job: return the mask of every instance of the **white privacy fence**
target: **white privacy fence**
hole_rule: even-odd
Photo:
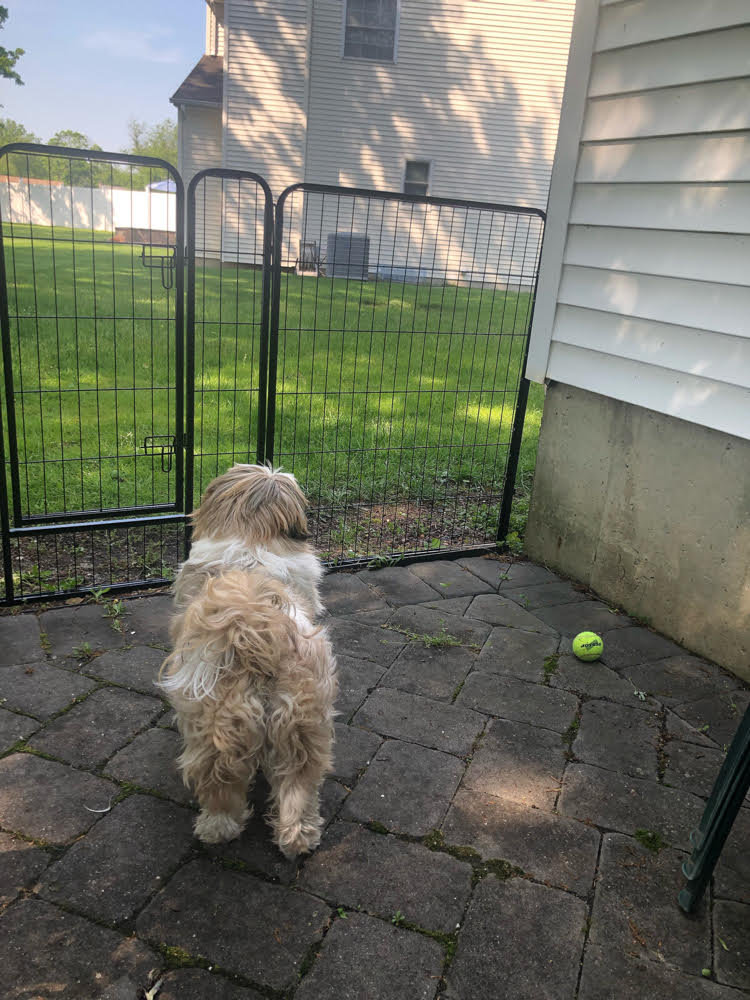
[[[163,232],[174,232],[176,228],[176,194],[168,192],[106,187],[97,188],[72,186],[60,183],[3,177],[0,181],[0,214],[4,222],[111,232],[121,229],[153,230]]]

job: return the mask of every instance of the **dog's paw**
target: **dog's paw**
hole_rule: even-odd
[[[231,841],[241,834],[249,816],[247,812],[239,818],[227,813],[209,813],[202,809],[194,825],[195,835],[204,843],[213,844]]]
[[[313,851],[320,844],[322,821],[314,825],[310,824],[295,824],[287,829],[279,831],[278,842],[279,850],[289,859],[293,859],[299,855]]]

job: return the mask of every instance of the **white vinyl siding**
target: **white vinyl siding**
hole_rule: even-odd
[[[557,128],[573,10],[570,0],[495,2],[488,0],[400,0],[397,62],[390,64],[342,58],[343,0],[312,0],[312,30],[310,97],[305,179],[309,181],[401,191],[405,160],[431,160],[430,195],[545,207]]]
[[[186,190],[194,175],[202,170],[221,166],[222,156],[222,115],[220,109],[186,106],[179,109],[179,168]],[[196,231],[201,245],[198,250],[200,256],[216,256],[221,239],[221,195],[218,185],[209,181],[196,202]]]
[[[184,181],[186,188],[193,176],[201,170],[211,167],[218,167],[222,165],[222,117],[220,108],[202,108],[189,105],[180,109],[180,131],[179,170]]]
[[[557,213],[563,240],[551,236],[544,255],[527,372],[535,381],[556,380],[746,438],[750,436],[750,30],[750,6],[746,0],[671,0],[599,4],[582,0],[579,37],[590,31],[588,62],[571,65],[570,98],[566,96],[550,206],[550,224]],[[576,161],[570,157],[571,143],[578,144]],[[587,88],[580,86],[589,69]]]
[[[227,31],[225,65],[225,167],[255,171],[266,178],[276,196],[287,186],[303,179],[307,120],[307,60],[309,29],[308,0],[285,0],[284,4],[270,0],[226,0],[225,13]]]
[[[206,10],[206,33],[205,54],[221,56],[224,54],[224,35],[223,12],[223,3],[216,5],[219,16],[218,20],[213,8],[208,3]]]

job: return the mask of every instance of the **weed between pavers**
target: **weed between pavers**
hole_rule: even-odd
[[[96,604],[104,607],[104,617],[110,618],[110,623],[113,630],[122,633],[123,629],[123,623],[122,619],[126,612],[126,605],[121,599],[115,598],[105,598],[104,595],[108,593],[110,588],[103,588],[91,589],[91,594]]]
[[[662,849],[670,847],[670,844],[664,840],[658,832],[650,831],[643,829],[637,829],[634,835],[635,839],[643,846],[654,853],[658,853]]]
[[[103,653],[103,650],[94,650],[88,642],[84,642],[80,645],[72,648],[72,652],[75,658],[83,662],[89,662]]]
[[[389,567],[397,566],[403,561],[403,557],[399,555],[394,556],[384,555],[380,555],[371,560],[367,565],[368,570],[376,570]]]
[[[472,868],[472,885],[491,874],[502,881],[514,877],[525,877],[526,873],[520,868],[502,859],[484,859],[474,848],[464,845],[446,845],[442,832],[438,830],[431,830],[420,842],[431,851],[446,853],[463,862],[470,864]]]
[[[573,743],[577,735],[580,728],[581,718],[580,708],[570,725],[561,735],[561,739],[565,747],[565,757],[567,761],[571,761],[575,759],[572,749]]]
[[[157,943],[156,948],[167,961],[170,969],[190,967],[199,967],[208,970],[214,968],[213,964],[202,956],[198,955],[192,955],[183,949],[177,946],[171,946],[161,943]]]
[[[421,641],[426,648],[443,648],[461,646],[462,644],[460,640],[454,636],[448,633],[446,628],[441,629],[440,633],[434,634],[422,633],[418,633],[403,627],[388,625],[383,625],[382,628],[396,632],[405,636],[411,640]]]
[[[556,673],[559,665],[560,653],[553,653],[545,658],[543,662],[544,672],[544,685],[549,687],[552,676]]]

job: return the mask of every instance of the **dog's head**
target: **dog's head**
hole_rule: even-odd
[[[294,476],[265,466],[238,464],[212,481],[203,494],[199,508],[192,513],[193,539],[239,537],[249,544],[265,544],[279,538],[303,542],[309,538],[306,514],[306,499]]]

